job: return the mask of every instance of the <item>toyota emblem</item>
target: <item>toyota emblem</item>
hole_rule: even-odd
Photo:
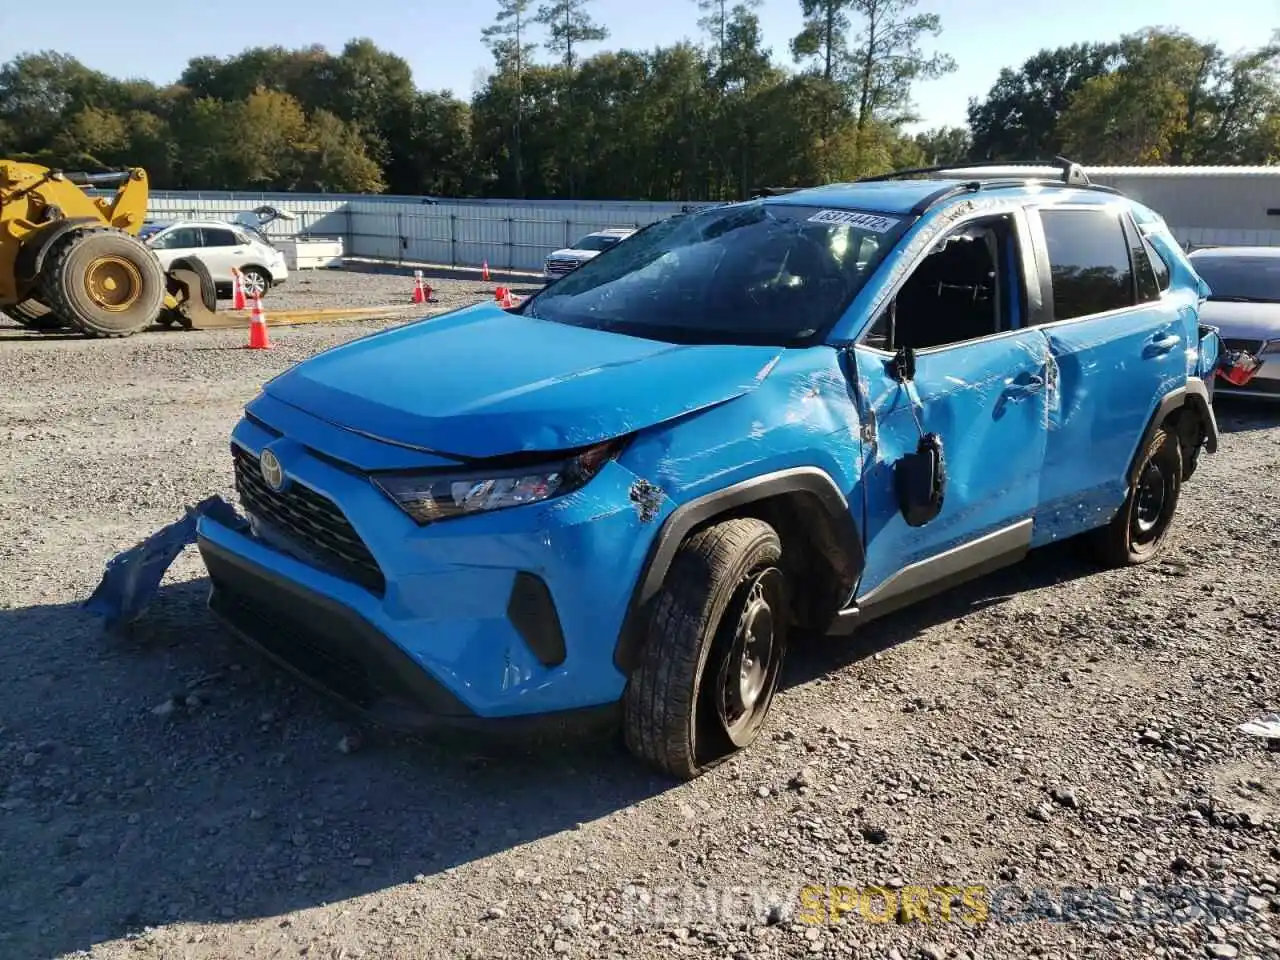
[[[268,449],[263,451],[260,460],[260,468],[263,479],[270,489],[277,492],[281,491],[286,483],[283,469],[279,461],[272,451]]]

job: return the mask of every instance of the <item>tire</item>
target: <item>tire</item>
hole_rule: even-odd
[[[256,267],[246,267],[241,270],[242,285],[246,298],[252,299],[255,291],[262,297],[266,296],[271,287],[271,278],[263,269]]]
[[[30,298],[4,309],[5,314],[24,327],[39,332],[44,332],[64,329],[69,326],[61,317],[51,311],[49,307],[34,298]]]
[[[739,517],[697,531],[681,545],[652,608],[646,644],[624,694],[624,735],[629,751],[665,773],[689,781],[755,741],[765,722],[777,687],[787,645],[790,588],[780,567],[782,544],[773,528],[759,520]],[[757,657],[747,661],[741,656],[748,633],[754,639]],[[739,720],[734,709],[750,699],[754,706]],[[730,673],[740,678],[738,683],[726,684]],[[746,679],[739,669],[746,665]]]
[[[1162,551],[1176,511],[1182,482],[1183,466],[1180,444],[1177,435],[1162,428],[1156,431],[1143,453],[1138,469],[1138,479],[1131,488],[1122,507],[1110,524],[1091,533],[1088,538],[1090,551],[1096,560],[1107,566],[1130,566],[1145,563],[1157,557]]]
[[[46,259],[41,272],[41,288],[52,310],[88,334],[105,337],[128,336],[151,325],[163,307],[166,289],[164,272],[154,252],[133,236],[116,229],[96,229],[71,234],[57,242]]]

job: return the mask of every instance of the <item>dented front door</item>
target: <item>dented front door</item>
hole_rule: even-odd
[[[855,349],[857,396],[864,422],[862,486],[866,564],[857,592],[859,606],[881,602],[957,575],[972,565],[995,565],[1026,552],[1046,449],[1048,411],[1054,384],[1047,339],[1038,329],[1025,329],[917,353],[914,377],[904,385],[893,377],[888,353],[860,346]],[[940,436],[945,460],[946,484],[941,512],[924,526],[910,527],[901,513],[894,485],[894,462],[916,450],[922,431]]]

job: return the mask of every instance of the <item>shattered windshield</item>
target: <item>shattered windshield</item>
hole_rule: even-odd
[[[523,311],[536,318],[674,343],[718,343],[795,346],[820,342],[910,223],[904,219],[880,214],[757,200],[660,221],[607,250],[528,300]]]

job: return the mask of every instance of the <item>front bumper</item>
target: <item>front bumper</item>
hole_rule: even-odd
[[[535,740],[600,735],[617,727],[619,712],[617,703],[524,716],[480,717],[374,625],[347,606],[222,546],[210,536],[207,523],[196,541],[212,582],[208,606],[217,618],[257,650],[304,682],[381,726],[404,732],[442,731],[469,734],[490,734],[505,740]]]
[[[397,452],[264,398],[233,432],[242,504],[257,527],[242,531],[202,517],[197,540],[211,574],[213,611],[240,633],[313,683],[390,726],[415,729],[436,726],[509,726],[538,717],[557,727],[559,714],[574,718],[615,712],[627,681],[612,660],[634,585],[670,501],[657,517],[641,518],[628,493],[636,476],[616,461],[607,465],[586,489],[547,502],[418,527],[369,480],[367,473],[333,457],[339,451],[368,464]],[[297,494],[281,502],[265,499],[248,469],[269,445]]]
[[[1273,354],[1263,355],[1262,365],[1245,385],[1237,386],[1220,377],[1216,378],[1215,393],[1225,396],[1233,396],[1280,400],[1280,356]]]

